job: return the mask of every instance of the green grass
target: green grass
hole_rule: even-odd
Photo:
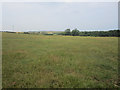
[[[116,82],[117,84],[117,77],[118,69],[117,65],[118,47],[118,38],[116,37],[91,37],[69,36],[59,36],[55,35],[51,36],[37,35],[23,34],[3,33],[2,43],[3,47],[2,54],[2,62],[3,84],[3,88],[28,88],[26,87],[33,88],[86,88],[110,88],[117,87]]]

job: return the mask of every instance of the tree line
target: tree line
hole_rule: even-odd
[[[46,32],[19,32],[20,34],[24,33],[25,34],[37,34],[50,35],[63,35],[68,36],[66,35],[73,36],[93,36],[98,37],[96,36],[103,37],[120,37],[120,30],[116,30],[102,31],[79,31],[77,28],[71,31],[70,29],[67,29],[63,32],[54,32],[50,33]],[[7,31],[5,32],[12,33],[19,33],[17,32],[13,32]]]
[[[70,29],[66,29],[65,31],[59,34],[60,35],[64,35],[77,36],[93,36],[98,37],[96,36],[105,37],[111,37],[109,36],[119,37],[120,35],[120,30],[116,30],[102,31],[80,31],[77,29],[75,29],[71,31]]]

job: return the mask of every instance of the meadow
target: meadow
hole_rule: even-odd
[[[55,35],[51,36],[43,35],[21,34],[11,33],[3,33],[2,36],[2,82],[3,88],[57,88],[113,88],[117,87],[118,68],[117,64],[118,52],[118,38],[116,37],[98,37],[70,36],[65,36]]]

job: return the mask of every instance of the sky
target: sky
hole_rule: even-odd
[[[116,2],[18,2],[13,2],[9,3],[3,3],[2,6],[2,26],[3,30],[20,31],[63,31],[68,28],[69,28],[72,30],[76,28],[81,31],[101,30],[105,30],[118,29],[118,3]]]
[[[0,32],[2,29],[2,4],[0,2]]]

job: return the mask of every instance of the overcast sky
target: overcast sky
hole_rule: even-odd
[[[38,2],[40,3],[34,2],[35,3],[25,2],[27,3],[21,2],[23,3],[4,3],[2,7],[2,19],[3,29],[6,30],[12,30],[14,27],[14,31],[31,31],[35,30],[35,31],[39,30],[44,31],[44,30],[49,31],[53,31],[51,30],[58,31],[56,30],[62,31],[68,28],[72,29],[76,28],[81,31],[86,30],[104,30],[117,29],[118,27],[118,3],[116,2]]]

